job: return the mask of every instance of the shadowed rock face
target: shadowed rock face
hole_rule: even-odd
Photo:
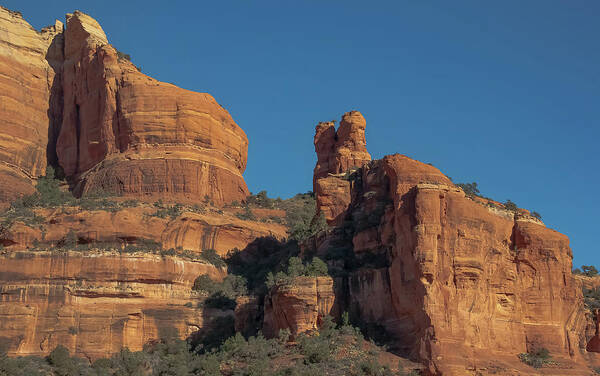
[[[436,168],[397,154],[361,166],[350,179],[332,174],[324,178],[325,159],[320,155],[315,171],[316,192],[322,203],[321,212],[335,214],[333,224],[345,224],[316,242],[318,254],[324,255],[332,247],[351,249],[363,264],[343,278],[336,278],[336,299],[341,305],[337,312],[350,311],[364,321],[382,325],[397,338],[395,347],[428,365],[430,372],[448,375],[464,375],[469,370],[499,365],[507,369],[522,370],[517,354],[543,346],[567,365],[556,374],[576,374],[586,369],[580,362],[587,343],[586,335],[589,319],[584,310],[580,285],[571,274],[572,258],[568,237],[548,228],[522,210],[514,213],[469,198]],[[332,127],[317,126],[316,150],[329,149]]]

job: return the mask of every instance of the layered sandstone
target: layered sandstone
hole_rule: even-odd
[[[325,179],[337,179],[337,183],[322,185],[321,197],[334,197],[339,193],[348,205],[340,214],[343,231],[335,230],[315,245],[322,256],[334,249],[347,248],[353,251],[359,266],[337,281],[336,298],[340,305],[338,312],[347,310],[364,321],[382,325],[397,338],[394,345],[398,350],[426,364],[430,373],[447,375],[484,374],[503,369],[509,374],[537,373],[521,363],[516,355],[541,347],[547,348],[557,361],[556,375],[579,374],[588,368],[581,362],[587,342],[585,332],[589,322],[584,309],[580,285],[571,274],[572,256],[567,237],[546,227],[523,212],[514,213],[493,205],[487,205],[469,198],[436,168],[401,155],[392,155],[362,166],[354,174],[349,190],[339,190],[343,177],[330,175]],[[315,179],[320,180],[321,170],[315,169]],[[334,267],[344,260],[329,263]]]
[[[371,157],[366,148],[365,132],[366,122],[361,113],[356,110],[343,114],[339,127],[336,132],[335,122],[322,122],[317,125],[314,140],[315,150],[317,154],[317,162],[314,170],[313,187],[317,201],[317,213],[322,214],[329,224],[339,224],[342,217],[350,202],[350,193],[352,182],[350,178],[351,170],[361,166],[371,161]],[[344,179],[338,179],[343,175]]]
[[[0,186],[0,204],[10,202],[20,196],[33,192],[34,179],[44,173],[48,160],[52,162],[54,157],[52,144],[55,140],[55,128],[60,125],[61,104],[60,99],[60,62],[62,58],[62,23],[57,20],[55,25],[37,32],[25,21],[19,13],[0,7]]]
[[[195,200],[207,198],[217,204],[244,200],[249,193],[242,176],[246,166],[248,141],[244,132],[233,120],[228,112],[209,94],[192,92],[153,79],[143,74],[123,55],[110,45],[103,30],[94,19],[78,11],[67,15],[66,31],[60,22],[37,33],[18,13],[0,8],[0,116],[4,120],[0,135],[0,201],[5,204],[24,194],[32,193],[36,178],[44,173],[48,163],[61,165],[77,196],[100,191],[126,196],[162,198],[166,200]]]
[[[155,215],[157,209],[147,205],[137,207],[125,208],[117,211],[97,210],[81,211],[80,207],[63,207],[52,209],[36,209],[36,215],[44,220],[43,224],[29,225],[22,222],[17,222],[0,234],[0,243],[12,250],[21,250],[41,246],[56,246],[61,244],[71,232],[75,234],[80,244],[90,244],[100,247],[104,244],[138,244],[148,240],[162,244],[163,249],[180,248],[197,252],[208,249],[213,249],[223,256],[235,248],[242,249],[255,239],[261,237],[273,237],[280,240],[286,237],[286,229],[283,225],[241,220],[233,215],[223,214],[208,210],[204,213],[185,211],[175,218],[168,217],[162,218]]]
[[[67,16],[67,29],[65,33],[65,60],[63,66],[64,109],[62,127],[58,138],[57,151],[59,161],[65,172],[76,184],[76,193],[84,194],[98,190],[132,196],[156,195],[167,198],[208,198],[217,204],[234,201],[241,201],[249,194],[242,175],[246,165],[248,140],[246,136],[223,107],[209,94],[192,92],[153,79],[139,72],[133,64],[118,55],[117,51],[109,44],[103,31],[96,21],[80,11]]]
[[[201,274],[207,274],[217,280],[222,279],[226,272],[209,264],[175,258],[143,254],[135,255],[123,255],[116,253],[46,252],[12,252],[0,256],[0,331],[3,344],[8,345],[9,355],[46,355],[59,344],[65,346],[74,354],[91,359],[110,356],[125,347],[138,352],[147,342],[173,336],[184,338],[206,325],[215,317],[228,313],[197,307],[203,298],[192,292],[191,288],[196,277]]]
[[[329,277],[296,277],[292,282],[275,285],[265,298],[264,307],[264,318],[263,333],[268,337],[276,337],[281,329],[289,329],[293,338],[302,333],[317,330],[326,315],[330,315],[333,308],[335,296],[334,297],[333,280]]]

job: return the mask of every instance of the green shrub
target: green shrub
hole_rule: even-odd
[[[74,230],[70,229],[72,230],[69,230],[65,237],[63,245],[64,248],[74,248],[78,243],[78,237]]]
[[[591,265],[582,265],[581,270],[582,268],[582,274],[588,277],[594,277],[598,275],[598,271],[595,266]]]
[[[255,195],[251,195],[246,198],[246,203],[252,205],[253,205],[264,208],[274,208],[275,204],[275,200],[268,198],[267,193],[265,190],[261,191]]]
[[[594,289],[589,289],[583,288],[583,292],[584,300],[585,305],[588,310],[593,313],[595,309],[600,309],[600,287],[598,287]]]
[[[299,254],[300,250],[296,241],[282,242],[272,237],[258,238],[248,245],[243,252],[235,249],[230,252],[225,260],[228,266],[229,273],[243,276],[248,281],[248,289],[256,294],[263,294],[267,292],[265,284],[268,274],[276,273],[287,268],[288,259]]]
[[[551,363],[551,357],[549,351],[545,348],[540,348],[535,350],[534,350],[527,353],[523,353],[519,354],[519,358],[522,362],[527,364],[534,368],[540,368],[546,365]]]
[[[158,209],[150,216],[154,217],[163,218],[163,219],[169,217],[172,221],[178,217],[182,214],[183,210],[183,206],[178,203],[174,205],[170,206],[165,206],[162,204],[162,200],[158,200],[154,205]]]
[[[234,319],[232,315],[218,317],[207,322],[205,327],[196,332],[189,341],[180,340],[172,336],[161,336],[162,339],[146,344],[142,351],[132,352],[126,348],[109,358],[99,359],[91,363],[71,356],[66,348],[59,346],[47,358],[27,357],[11,358],[0,355],[0,375],[22,376],[125,376],[160,375],[205,375],[216,376],[223,375],[236,376],[240,375],[275,376],[293,375],[300,376],[319,376],[368,375],[385,376],[392,375],[388,369],[377,362],[381,350],[365,342],[353,328],[345,325],[336,328],[329,317],[317,334],[299,336],[297,345],[286,344],[290,333],[283,331],[278,339],[266,339],[260,335],[246,338],[234,331]]]
[[[320,276],[329,276],[327,264],[317,257],[313,257],[310,263],[304,264],[299,257],[289,257],[287,269],[285,272],[281,271],[274,274],[271,272],[268,273],[266,283],[267,288],[271,288],[276,285],[293,283],[294,279],[301,276],[309,276],[313,277]]]
[[[532,210],[531,215],[539,220],[542,220],[542,218],[541,214],[536,211],[533,211]]]
[[[290,232],[291,238],[298,241],[302,241],[311,237],[321,232],[322,231],[327,230],[328,226],[324,216],[322,214],[315,218],[313,217],[302,217],[297,220],[292,226]]]
[[[210,296],[204,301],[204,306],[211,308],[216,308],[224,310],[235,309],[236,305],[236,298],[247,294],[247,283],[244,277],[229,274],[220,282],[213,281],[206,273],[197,277],[195,281],[192,289],[196,291],[201,291]]]
[[[513,202],[510,199],[503,203],[504,208],[507,210],[515,212],[518,210],[518,206]]]
[[[319,258],[317,257],[313,257],[311,262],[306,266],[305,274],[308,276],[327,276],[328,274],[328,267],[326,263]]]
[[[206,249],[201,252],[200,257],[202,259],[218,267],[225,267],[226,265],[225,261],[222,259],[214,249]]]
[[[116,50],[117,55],[118,59],[123,60],[131,61],[131,59],[130,55],[122,52],[118,50]]]
[[[239,219],[252,221],[256,220],[256,217],[248,205],[247,204],[244,208],[244,211],[240,213],[236,213],[236,217],[240,218]]]
[[[219,283],[212,280],[208,274],[204,274],[197,277],[194,282],[192,289],[196,291],[203,291],[209,294],[213,293],[218,290]]]
[[[461,188],[462,188],[466,195],[471,197],[473,196],[482,197],[478,188],[478,184],[475,182],[471,182],[473,183],[460,183],[454,184],[457,186]]]

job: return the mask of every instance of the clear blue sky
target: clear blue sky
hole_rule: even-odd
[[[316,159],[312,142],[317,121],[339,119],[342,113],[356,108],[367,118],[367,146],[374,158],[397,152],[437,166],[456,181],[478,181],[483,194],[501,201],[511,199],[522,207],[540,212],[547,225],[568,235],[575,255],[574,264],[600,264],[597,239],[600,207],[600,182],[598,145],[600,138],[600,2],[575,0],[481,1],[262,1],[41,1],[3,0],[2,5],[20,12],[37,29],[77,8],[100,21],[111,43],[131,56],[146,74],[191,90],[211,93],[232,115],[250,139],[248,167],[244,175],[251,191],[267,190],[271,196],[285,197],[312,189],[312,170]]]

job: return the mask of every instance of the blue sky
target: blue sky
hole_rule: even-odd
[[[600,178],[598,144],[600,137],[600,94],[599,1],[542,0],[489,2],[473,1],[254,1],[56,1],[4,0],[1,5],[20,12],[37,29],[78,8],[99,20],[112,44],[130,55],[144,73],[190,90],[210,92],[232,115],[250,139],[248,167],[244,175],[251,191],[267,190],[271,196],[285,197],[312,189],[312,171],[316,159],[312,142],[316,122],[340,118],[345,111],[360,110],[367,120],[367,146],[374,159],[396,152],[433,164],[456,181],[477,181],[483,194],[501,201],[511,199],[522,207],[540,212],[547,225],[570,236],[576,264],[600,264],[597,247]]]

